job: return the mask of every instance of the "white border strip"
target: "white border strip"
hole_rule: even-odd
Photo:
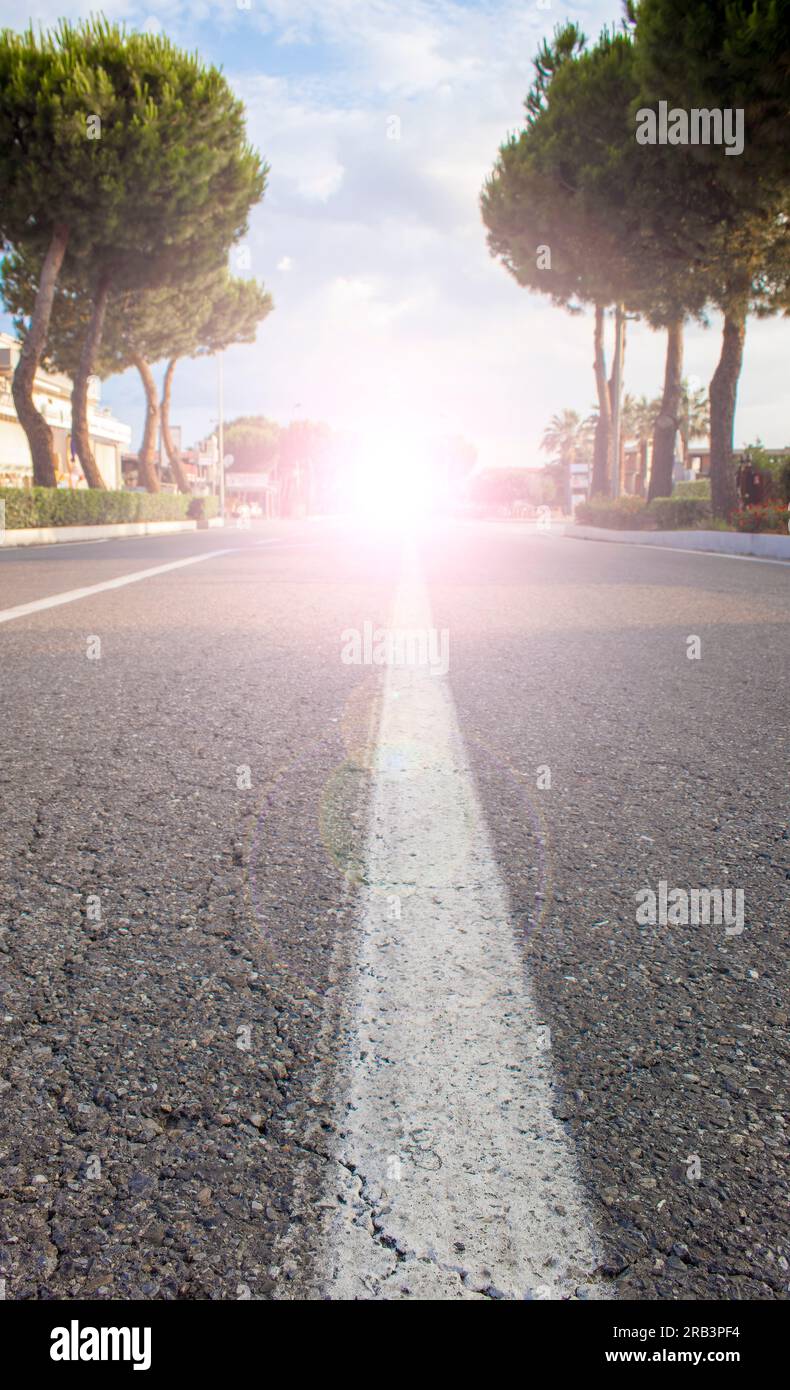
[[[769,563],[787,564],[790,560],[790,536],[716,531],[645,532],[617,530],[579,525],[565,525],[562,532],[565,538],[644,546],[660,549],[721,556],[725,558],[754,559]]]
[[[198,529],[208,529],[199,526],[195,520],[154,522],[103,523],[94,525],[85,525],[21,528],[6,528],[0,531],[0,545],[5,549],[34,546],[91,542],[103,539],[154,536],[176,533],[193,533]],[[207,527],[224,526],[223,518],[210,518]]]

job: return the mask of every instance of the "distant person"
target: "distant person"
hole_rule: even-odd
[[[752,505],[752,499],[754,472],[749,455],[742,455],[736,474],[736,485],[740,507]]]

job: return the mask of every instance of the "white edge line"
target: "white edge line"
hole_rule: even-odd
[[[610,544],[642,549],[646,551],[659,550],[676,554],[705,556],[712,558],[720,558],[771,564],[788,567],[790,561],[768,557],[755,556],[711,550],[704,550],[700,548],[667,546],[640,542],[614,540],[608,537],[603,538],[563,534],[562,539],[569,539],[597,544]]]
[[[221,549],[167,563],[162,565],[135,572],[80,589],[75,589],[0,611],[0,624],[34,613],[66,604],[96,594],[115,589],[186,566],[230,553],[236,553],[237,547],[227,547]]]
[[[201,533],[194,531],[170,532],[155,534],[98,537],[64,542],[45,542],[22,544],[9,541],[9,537],[13,536],[13,529],[6,528],[4,540],[0,535],[0,559],[4,553],[23,551],[38,556],[51,552],[58,553],[67,548],[89,546],[101,544],[136,541],[154,541],[169,540],[184,536],[192,538]],[[270,537],[253,543],[257,546],[280,544],[280,537]],[[309,544],[316,544],[319,542],[310,541]]]

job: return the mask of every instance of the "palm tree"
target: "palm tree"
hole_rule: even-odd
[[[649,444],[652,437],[655,420],[661,408],[661,397],[650,400],[645,396],[637,397],[626,393],[623,400],[622,423],[622,439],[632,439],[637,442],[639,454],[639,463],[637,477],[644,484],[647,473],[647,461]]]
[[[710,427],[710,409],[708,396],[704,388],[692,388],[688,381],[684,379],[682,389],[679,429],[682,445],[682,453],[684,468],[688,468],[688,456],[690,443],[693,438],[708,435]]]
[[[544,432],[540,447],[543,451],[553,455],[552,463],[557,466],[560,475],[563,499],[563,509],[568,513],[571,509],[570,469],[577,457],[584,452],[590,436],[589,420],[583,420],[576,411],[566,409],[553,415]]]

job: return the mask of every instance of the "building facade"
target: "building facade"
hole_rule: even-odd
[[[33,476],[32,463],[25,433],[17,417],[10,386],[20,351],[20,343],[9,334],[0,333],[0,486],[31,486]],[[40,368],[36,375],[33,394],[34,401],[52,430],[59,486],[86,486],[78,460],[71,455],[71,397],[72,383],[69,377]],[[88,426],[95,460],[107,487],[115,490],[122,487],[121,455],[129,449],[132,428],[115,418],[110,409],[100,405],[100,384],[97,378],[91,378],[88,391]]]

